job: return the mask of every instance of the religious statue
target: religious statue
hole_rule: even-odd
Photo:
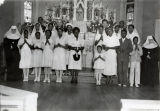
[[[76,17],[77,21],[83,21],[84,19],[84,10],[81,4],[80,4],[78,8],[77,9]]]

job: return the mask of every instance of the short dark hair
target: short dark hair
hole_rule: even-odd
[[[73,30],[73,34],[77,29],[79,33],[80,31],[81,30],[77,27],[74,27]]]
[[[40,36],[40,32],[36,32],[35,35],[39,34]]]
[[[120,31],[122,32],[126,32],[127,34],[127,32],[126,28],[124,28]]]
[[[121,23],[123,22],[124,24],[125,22],[126,21],[122,20],[118,22]]]
[[[103,25],[101,23],[98,28],[103,28]]]
[[[101,51],[103,49],[101,45],[99,45],[98,44],[97,49],[100,48],[101,48]]]
[[[40,16],[39,18],[38,16],[38,20],[41,19],[42,19],[44,18]]]
[[[51,25],[53,26],[53,23],[51,21],[48,25],[48,26]]]
[[[129,25],[128,26],[128,27],[132,27],[134,30],[134,26],[135,25],[131,24]]]
[[[136,35],[133,39],[134,42],[135,39],[139,39],[138,38]]]
[[[23,32],[23,33],[26,32],[28,33],[28,30],[26,28]]]
[[[40,23],[36,23],[35,26],[38,25],[40,26]]]
[[[60,26],[56,27],[57,32],[59,30],[60,30],[64,31],[63,27],[61,26]]]
[[[118,27],[119,29],[119,25],[115,25],[114,29],[115,28]]]
[[[46,30],[45,33],[48,31],[50,32],[50,35],[52,35],[52,31],[50,30]]]
[[[108,24],[108,20],[107,19],[103,19],[102,22],[103,24],[103,22],[107,22]]]

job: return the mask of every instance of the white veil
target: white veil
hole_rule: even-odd
[[[147,38],[144,44],[143,45],[144,48],[148,49],[152,49],[158,47],[158,46],[157,42],[153,39],[153,36],[149,35],[151,36],[147,36]],[[154,43],[150,43],[149,40],[152,39],[154,40]]]
[[[45,38],[44,35],[41,25],[40,26],[39,30],[40,34],[40,39],[43,40]],[[35,24],[34,27],[32,31],[31,36],[30,36],[32,40],[35,40],[35,32],[36,34]]]
[[[18,46],[24,43],[24,31],[23,31],[18,42]],[[28,32],[28,39],[31,40],[31,36]]]
[[[4,37],[10,39],[15,40],[20,38],[20,34],[18,30],[17,26],[11,26],[11,28],[5,33]],[[16,30],[16,33],[13,34],[11,30],[14,29]]]

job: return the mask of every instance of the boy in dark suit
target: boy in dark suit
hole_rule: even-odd
[[[119,39],[120,43],[120,46],[118,50],[118,85],[121,86],[126,87],[127,85],[127,77],[128,71],[129,55],[130,53],[133,49],[131,40],[126,38],[127,33],[126,29],[123,29],[121,32],[121,37],[123,38]]]

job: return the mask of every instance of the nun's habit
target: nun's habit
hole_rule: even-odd
[[[153,36],[148,36],[145,43],[143,45],[143,53],[141,67],[141,84],[144,85],[149,85],[154,86],[159,84],[159,69],[158,64],[160,55],[159,51],[159,47],[158,44]]]
[[[19,50],[17,46],[20,36],[20,34],[16,26],[11,26],[11,27],[8,32],[4,35],[4,48],[6,61],[7,75],[7,80],[9,81],[13,81],[22,80],[22,70],[19,69],[19,65],[20,57]]]

